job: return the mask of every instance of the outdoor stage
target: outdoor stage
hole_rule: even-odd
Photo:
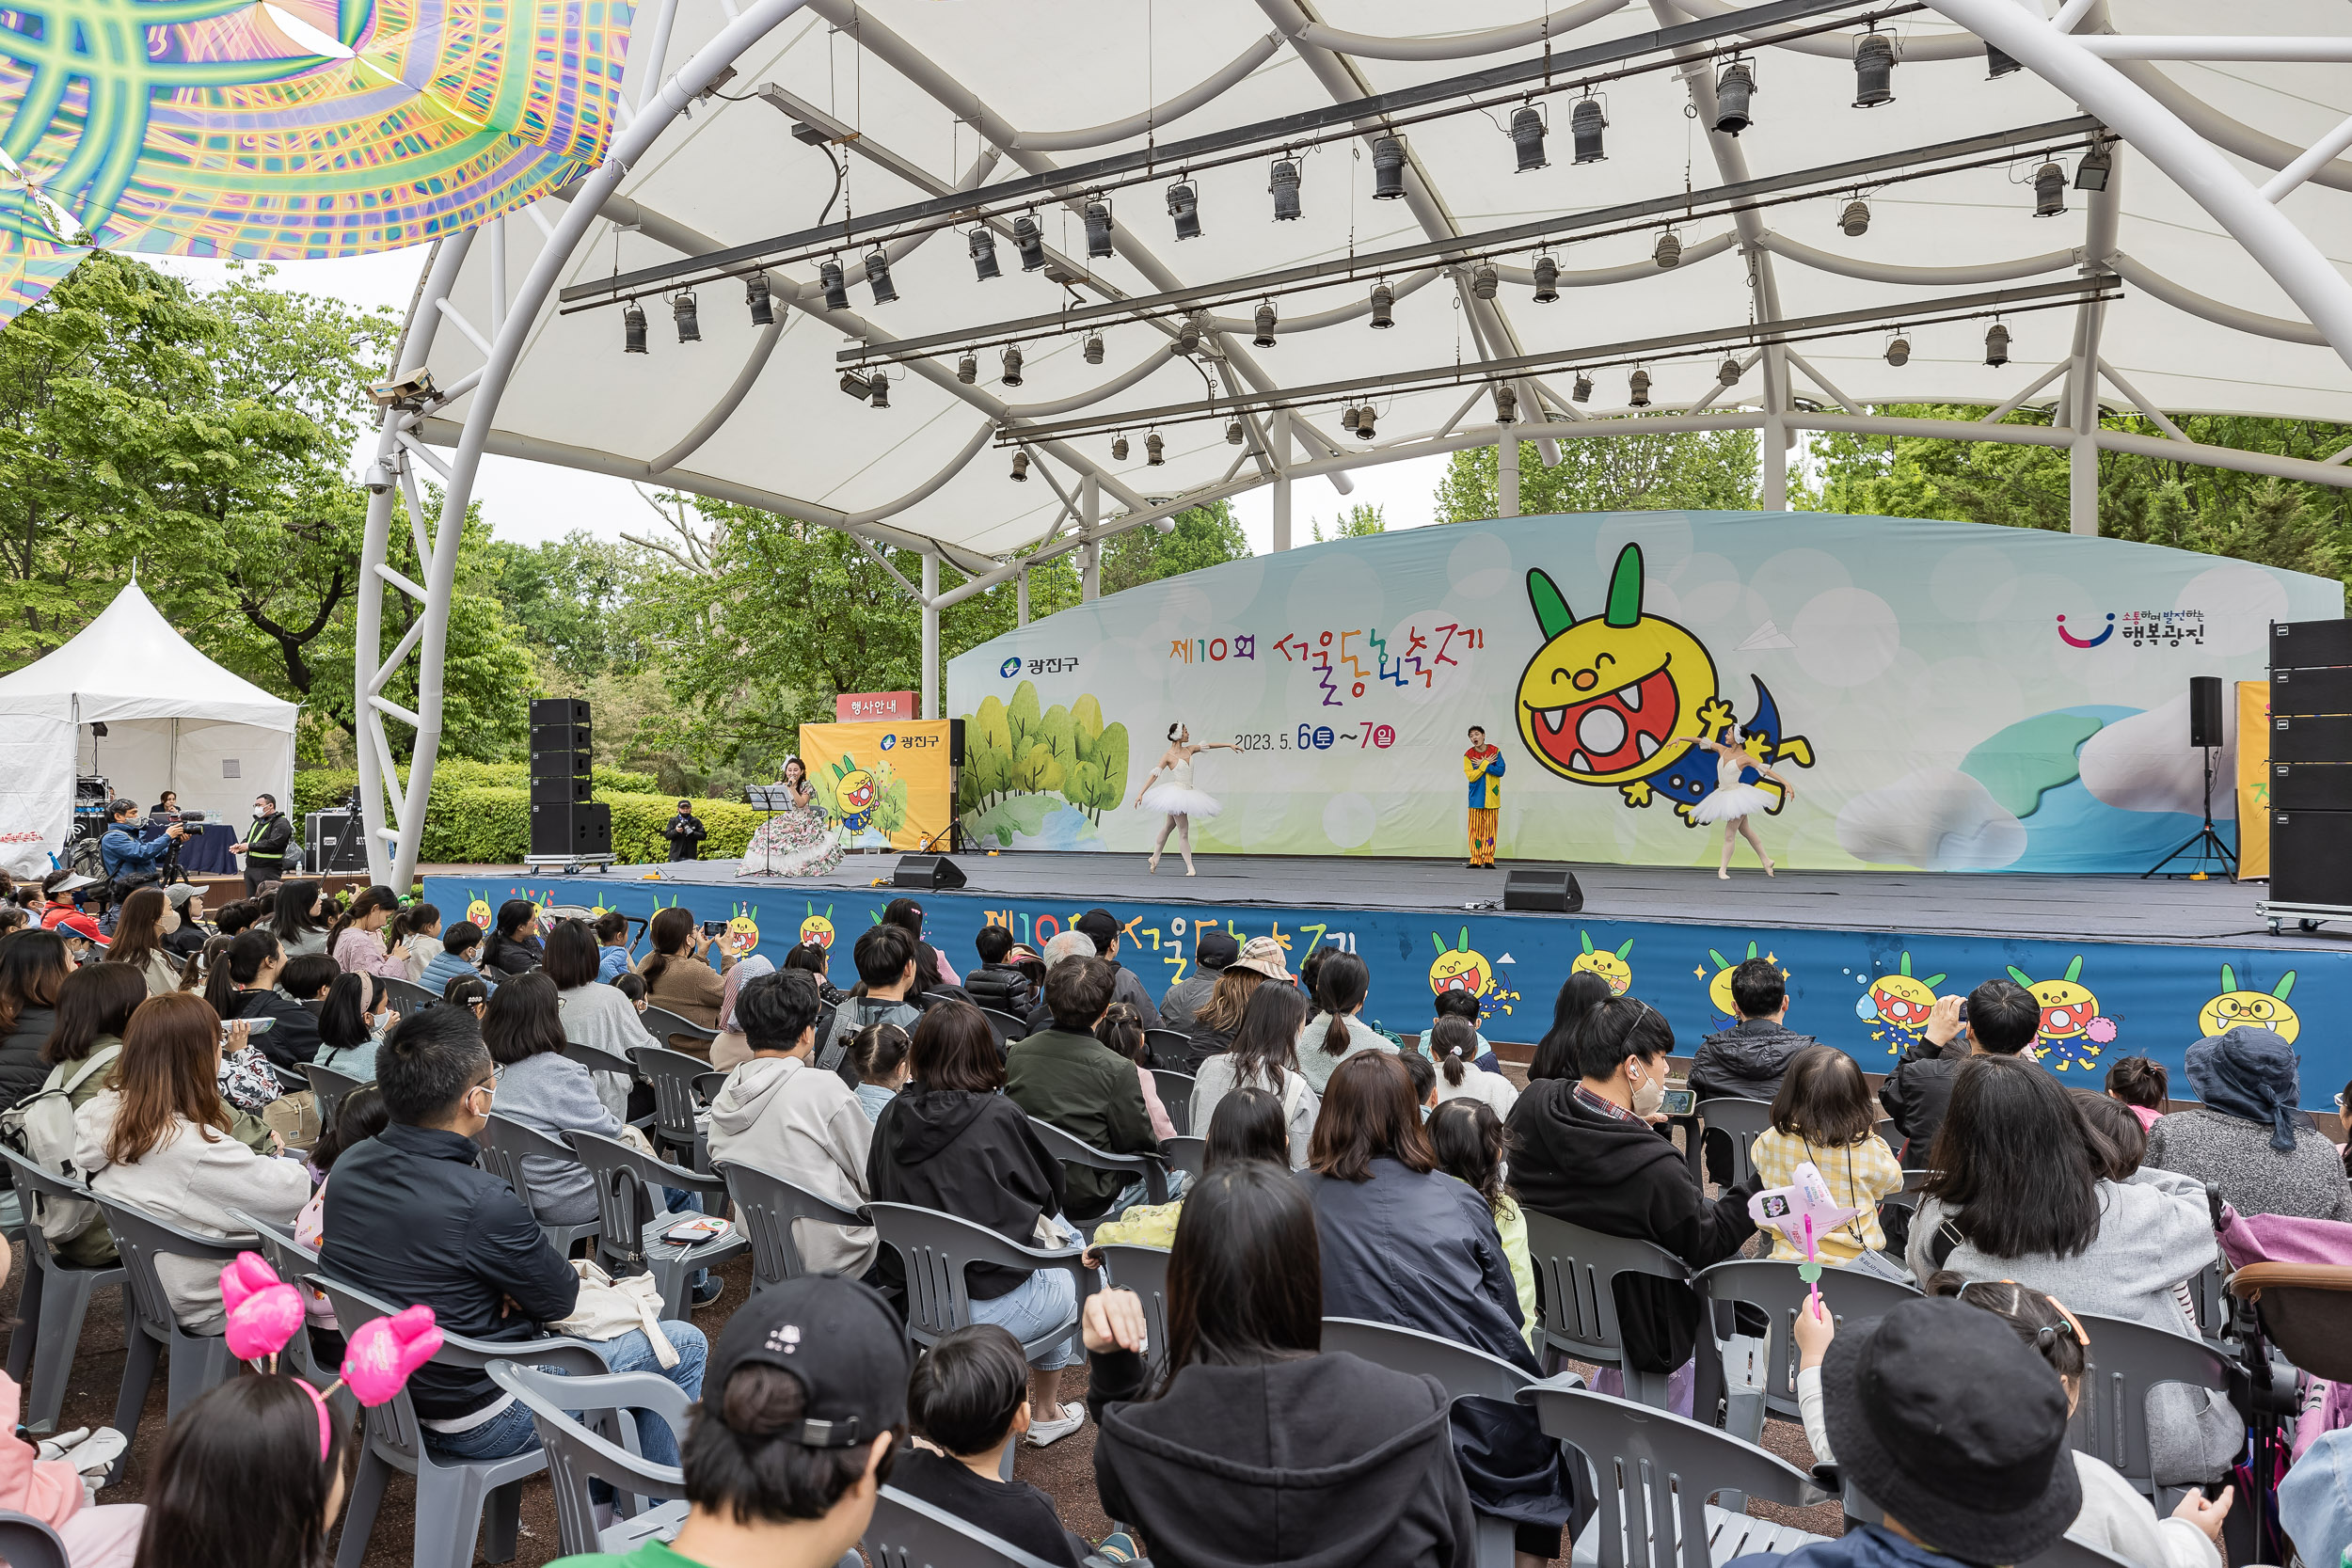
[[[1674,1026],[1678,1053],[1728,1022],[1727,967],[1755,952],[1788,973],[1790,1023],[1883,1071],[1923,1018],[1927,1000],[2006,973],[2030,983],[2045,1006],[2044,1060],[2094,1085],[2114,1056],[2145,1053],[2180,1074],[2185,1046],[2233,1022],[2263,1022],[2294,1036],[2305,1016],[2332,1022],[2352,1010],[2352,931],[2271,936],[2254,911],[2259,886],[2122,877],[1789,871],[1769,879],[1750,863],[1724,883],[1709,869],[1576,865],[1586,907],[1575,915],[1502,911],[1503,871],[1471,871],[1456,862],[1338,857],[1200,856],[1200,875],[1187,879],[1172,858],[1152,877],[1136,854],[1025,852],[955,856],[969,883],[960,892],[919,892],[931,940],[960,971],[974,961],[973,937],[990,922],[1038,946],[1090,906],[1113,909],[1129,932],[1120,956],[1156,993],[1190,972],[1192,947],[1204,927],[1283,939],[1294,969],[1317,945],[1343,945],[1366,958],[1374,983],[1364,1015],[1398,1031],[1425,1029],[1435,990],[1470,987],[1483,995],[1489,1038],[1530,1042],[1544,1033],[1555,990],[1573,968],[1590,969],[1657,1007]],[[675,902],[707,920],[730,919],[735,945],[777,959],[804,935],[834,948],[834,983],[854,983],[848,948],[898,892],[884,885],[897,855],[852,856],[820,879],[739,877],[733,861],[631,867],[570,878],[428,878],[427,895],[445,913],[524,895],[547,904],[607,907],[641,917]],[[2352,1073],[2352,1046],[2325,1025],[2302,1041],[2304,1105],[2322,1110]]]

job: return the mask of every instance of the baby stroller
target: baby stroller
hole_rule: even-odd
[[[2250,1447],[2242,1493],[2257,1536],[2252,1560],[2274,1562],[2288,1560],[2277,1526],[2276,1486],[2290,1463],[2319,1433],[2352,1424],[2352,1224],[2271,1215],[2242,1215],[2224,1208],[2217,1231],[2221,1250],[2233,1270],[2226,1286],[2235,1304],[2234,1322],[2250,1381]],[[2303,1401],[2294,1381],[2279,1377],[2270,1353],[2274,1350],[2290,1367],[2328,1385],[2324,1399]]]

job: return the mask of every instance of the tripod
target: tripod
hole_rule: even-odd
[[[2174,876],[2183,874],[2166,872],[2166,866],[2195,850],[2197,861],[2217,860],[2233,876],[2238,865],[2234,854],[2217,836],[2211,810],[2211,800],[2214,780],[2213,746],[2201,747],[2203,756],[2203,819],[2200,832],[2141,875],[2143,880],[2160,873]]]

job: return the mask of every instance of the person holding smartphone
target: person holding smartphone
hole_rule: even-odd
[[[723,975],[738,961],[734,955],[723,953],[720,968],[715,972],[707,960],[713,939],[707,927],[698,925],[691,911],[675,905],[656,912],[646,931],[652,951],[638,969],[645,983],[647,1005],[665,1009],[705,1029],[716,1029],[724,999]],[[676,1035],[670,1037],[669,1047],[708,1060],[710,1042],[694,1037]]]

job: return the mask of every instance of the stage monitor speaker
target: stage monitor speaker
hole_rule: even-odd
[[[965,765],[965,720],[952,718],[949,721],[949,763],[951,767],[960,768]]]
[[[2352,717],[2283,717],[2273,720],[2269,755],[2277,762],[2352,763]]]
[[[2271,817],[2271,868],[2268,902],[2310,905],[2352,906],[2352,812],[2272,809]]]
[[[2300,668],[2296,669],[2274,669],[2271,673],[2270,711],[2275,716],[2352,715],[2352,668]]]
[[[532,805],[575,803],[585,804],[592,800],[592,780],[586,777],[564,775],[550,777],[541,776],[534,772],[530,784],[530,799]]]
[[[592,722],[590,705],[585,700],[567,698],[532,699],[530,705],[530,725],[535,729],[542,726],[569,724],[587,725]]]
[[[530,852],[533,857],[580,856],[608,856],[612,852],[610,804],[599,802],[532,803]]]
[[[2192,748],[2219,748],[2225,744],[2223,725],[2222,683],[2217,676],[2192,676],[2189,681],[2189,704],[2190,732],[2188,743]]]
[[[1502,905],[1506,911],[1524,911],[1580,912],[1584,905],[1581,888],[1573,873],[1562,867],[1512,867],[1507,870]]]
[[[2352,666],[2352,620],[2338,619],[2321,621],[2272,623],[2272,641],[2269,663],[2273,669]]]
[[[2272,763],[2271,768],[2270,805],[2277,810],[2345,812],[2352,811],[2352,762]]]
[[[903,855],[894,869],[891,885],[898,888],[924,888],[937,890],[960,889],[966,885],[966,877],[953,860],[945,855],[922,853]]]

